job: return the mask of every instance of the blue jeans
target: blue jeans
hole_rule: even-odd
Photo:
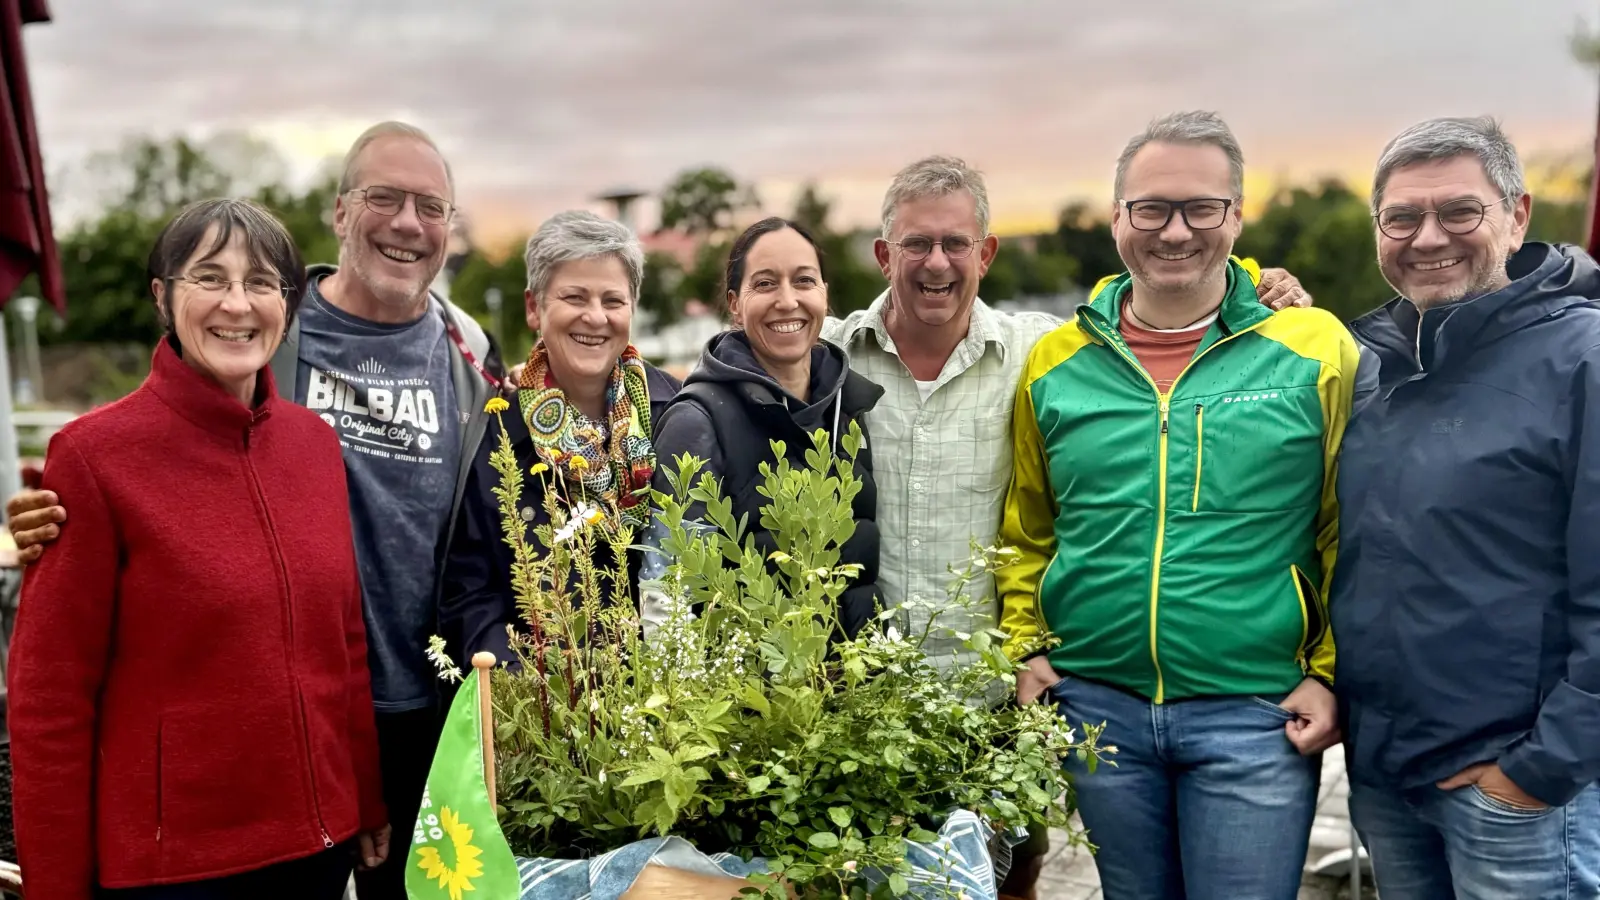
[[[1260,698],[1251,696],[1198,699],[1158,705],[1122,691],[1068,676],[1049,691],[1064,718],[1073,726],[1106,724],[1099,743],[1116,747],[1091,774],[1075,757],[1068,764],[1082,820],[1093,845],[1105,900],[1295,900],[1301,883],[1318,790],[1321,756],[1303,757],[1288,740],[1284,727],[1294,716],[1275,704],[1283,697]]]
[[[1431,787],[1395,792],[1352,782],[1350,808],[1352,820],[1370,855],[1377,886],[1384,900],[1593,900],[1600,897],[1600,786],[1591,785],[1565,807],[1531,811],[1509,806],[1487,796],[1474,785],[1448,792]]]

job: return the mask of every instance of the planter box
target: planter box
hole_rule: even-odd
[[[517,858],[521,882],[520,900],[666,900],[729,900],[748,884],[744,876],[766,870],[760,859],[748,862],[729,854],[704,854],[680,837],[641,840],[590,860]],[[969,900],[997,900],[996,856],[1009,859],[1009,848],[1026,839],[1025,833],[997,834],[974,814],[958,810],[942,825],[937,842],[907,845],[907,858],[912,866],[910,897],[920,900],[944,900],[948,896],[963,895]],[[876,885],[882,876],[865,870],[862,877]],[[1001,844],[999,853],[991,853],[991,840]]]

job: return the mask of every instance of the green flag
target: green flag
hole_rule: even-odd
[[[405,881],[408,898],[415,900],[462,900],[466,897],[488,900],[514,900],[520,893],[520,879],[512,853],[499,827],[485,781],[479,673],[470,669],[452,704],[430,770],[412,840]]]

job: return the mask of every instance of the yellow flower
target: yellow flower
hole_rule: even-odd
[[[586,470],[590,467],[587,459],[581,456],[573,456],[568,464],[570,468],[580,471]]]
[[[597,524],[603,520],[604,514],[597,508],[592,508],[587,511],[583,517],[584,521],[591,525]]]
[[[493,414],[499,413],[509,409],[509,405],[508,401],[501,397],[496,396],[489,399],[486,403],[484,408],[486,413]]]
[[[546,472],[550,469],[547,464],[543,462],[539,462],[530,468],[530,475],[537,476]]]
[[[483,875],[481,849],[472,844],[473,831],[470,826],[461,822],[454,812],[447,807],[441,807],[440,824],[453,849],[454,866],[446,866],[435,846],[425,846],[418,849],[418,864],[428,880],[438,880],[440,888],[448,890],[452,900],[461,900],[464,891],[475,891],[472,880]]]

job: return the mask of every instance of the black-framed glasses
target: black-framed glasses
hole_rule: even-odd
[[[415,208],[419,220],[427,224],[442,225],[449,222],[455,211],[454,205],[444,199],[388,186],[377,185],[362,189],[356,189],[347,193],[350,197],[360,200],[368,209],[386,216],[395,216],[401,211],[408,196],[415,199]]]
[[[937,241],[930,237],[918,235],[909,236],[899,241],[886,241],[887,244],[898,246],[909,259],[920,260],[929,256],[936,245],[941,246],[946,256],[952,259],[960,259],[970,255],[978,240],[969,236],[960,234],[946,235]]]
[[[1197,198],[1180,201],[1153,199],[1143,199],[1124,202],[1129,224],[1136,230],[1154,232],[1165,230],[1175,212],[1180,214],[1186,226],[1193,231],[1213,230],[1221,226],[1226,220],[1228,212],[1235,200],[1227,198]]]
[[[231,280],[214,273],[204,273],[199,275],[169,276],[169,281],[182,281],[208,293],[217,294],[225,292],[234,284],[239,284],[248,295],[264,298],[276,295],[286,299],[291,289],[279,280],[265,276],[254,276],[241,280]]]
[[[1487,203],[1471,198],[1462,198],[1445,203],[1431,210],[1405,205],[1396,205],[1383,208],[1374,217],[1380,231],[1386,236],[1395,240],[1406,240],[1419,232],[1427,216],[1434,215],[1441,229],[1448,233],[1459,236],[1469,234],[1481,226],[1490,206],[1503,202],[1506,198],[1502,197]]]

